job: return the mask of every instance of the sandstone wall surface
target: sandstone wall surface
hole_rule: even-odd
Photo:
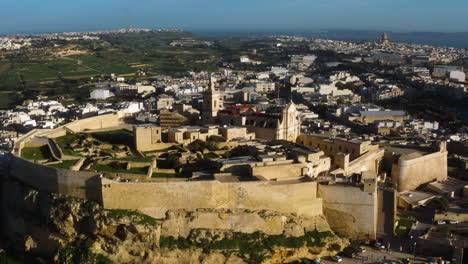
[[[301,177],[303,168],[307,168],[307,165],[298,163],[293,164],[288,164],[268,166],[260,166],[252,167],[252,176],[261,176],[267,179],[272,180],[276,179],[279,181],[285,179]]]
[[[65,125],[64,128],[72,132],[77,133],[82,132],[86,130],[93,130],[102,129],[120,126],[125,123],[122,120],[122,114],[118,113],[116,114],[110,114],[97,116],[79,120],[70,123]]]
[[[101,184],[97,173],[91,172],[66,170],[53,168],[11,155],[10,154],[9,172],[9,176],[41,191],[69,195],[80,198],[84,198],[96,201],[101,203]]]
[[[441,181],[446,180],[448,176],[447,161],[447,151],[442,151],[429,154],[418,158],[407,160],[400,158],[397,164],[393,164],[392,171],[392,181],[397,184],[398,191],[414,190],[421,185],[436,180]]]
[[[377,231],[377,215],[378,209],[377,192],[372,193],[364,192],[358,187],[331,185],[319,185],[319,195],[323,200],[324,213],[330,226],[334,231],[347,236],[353,239],[360,240],[375,239]]]
[[[136,209],[156,218],[162,218],[169,209],[185,209],[190,210],[202,208],[237,208],[253,210],[269,210],[293,213],[306,216],[314,216],[322,214],[322,200],[316,198],[316,182],[289,184],[278,184],[267,182],[222,183],[215,181],[183,182],[149,183],[132,183],[118,182],[102,179],[103,204],[105,208],[116,209]]]

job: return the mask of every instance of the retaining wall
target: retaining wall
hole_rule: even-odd
[[[215,181],[149,183],[117,182],[102,178],[103,192],[103,204],[105,208],[114,209],[136,209],[156,218],[162,218],[169,209],[185,209],[190,210],[202,208],[240,208],[254,210],[270,210],[294,213],[306,216],[322,215],[322,200],[316,198],[316,190],[317,186],[315,182],[291,184],[277,184],[269,182],[262,182],[222,183]]]
[[[370,193],[362,191],[361,188],[349,186],[333,185],[319,185],[318,189],[319,195],[323,200],[324,213],[332,230],[356,240],[375,240],[377,233],[378,207],[377,192]]]
[[[63,169],[57,169],[36,163],[11,155],[10,154],[9,175],[12,177],[22,182],[39,190],[52,193],[57,193],[65,195],[69,195],[80,198],[101,202],[101,185],[99,175],[93,172],[78,171],[74,171]]]
[[[418,158],[407,160],[400,158],[397,164],[393,164],[392,171],[392,181],[397,184],[399,192],[416,189],[421,185],[435,180],[440,181],[446,180],[448,176],[447,159],[447,151],[442,151],[429,154]]]

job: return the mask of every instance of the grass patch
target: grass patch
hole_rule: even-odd
[[[12,97],[12,93],[6,92],[0,92],[0,109],[8,109],[14,101]]]
[[[6,253],[5,252],[1,252],[0,255],[0,263],[3,264],[20,264],[24,262],[15,259],[10,256]]]
[[[220,156],[213,152],[208,152],[210,153],[206,153],[205,156],[204,154],[205,158],[216,159],[214,158],[219,158]]]
[[[146,225],[156,226],[160,223],[157,219],[153,218],[152,217],[145,214],[143,214],[137,211],[121,209],[104,209],[107,213],[107,217],[111,219],[116,221],[120,220],[124,218],[129,218],[133,221],[132,222],[137,224]]]
[[[139,162],[151,162],[153,159],[153,157],[127,157],[119,159],[120,160],[126,161]]]
[[[322,247],[327,244],[322,239],[332,236],[332,232],[319,232],[315,229],[314,231],[308,232],[303,236],[299,237],[287,237],[283,235],[273,235],[269,236],[263,233],[257,232],[250,234],[235,232],[233,233],[231,238],[218,241],[213,241],[209,242],[205,241],[198,243],[193,240],[177,237],[179,238],[169,237],[161,237],[160,244],[161,247],[173,249],[176,248],[181,249],[202,248],[206,251],[215,250],[234,250],[239,251],[240,254],[249,254],[251,263],[261,263],[266,257],[267,253],[273,248],[283,247],[284,248],[299,248],[304,246],[313,247]],[[188,235],[190,236],[197,236],[197,233]],[[194,230],[191,232],[199,232],[199,230]]]
[[[56,142],[60,147],[64,155],[73,156],[83,156],[78,152],[74,152],[71,148],[71,144],[78,142],[82,137],[82,135],[76,134],[67,134],[67,135],[60,137],[58,137],[54,139]]]
[[[70,167],[75,165],[78,161],[79,160],[63,160],[62,162],[54,164],[48,165],[48,166],[56,168],[65,169],[69,169]]]
[[[190,173],[167,173],[155,172],[152,174],[152,178],[189,178],[191,177]]]
[[[45,146],[37,147],[26,147],[21,150],[21,157],[30,160],[47,160],[51,158],[52,157],[49,149],[47,145],[43,145]]]
[[[167,152],[173,150],[179,150],[181,152],[186,152],[184,151],[178,147],[176,146],[172,146],[170,147],[158,150],[146,151],[143,152],[144,154],[159,153]]]
[[[126,130],[122,129],[120,130],[109,131],[103,132],[99,132],[91,133],[90,135],[94,138],[104,143],[115,145],[125,145],[129,146],[132,145],[133,141],[133,132]]]
[[[116,163],[102,164],[95,164],[92,166],[92,170],[93,169],[100,172],[117,173],[138,174],[146,174],[147,172],[147,167],[136,168],[132,168],[128,170],[126,169],[126,165],[123,163],[114,162]]]
[[[103,255],[99,254],[93,253],[90,249],[93,244],[93,240],[89,239],[84,240],[80,240],[74,243],[74,245],[61,248],[58,253],[58,259],[57,263],[85,263],[106,264],[111,264],[113,263],[110,259]]]
[[[406,219],[399,219],[398,222],[398,224],[395,230],[395,233],[399,236],[408,236],[409,233],[414,222],[414,221]]]

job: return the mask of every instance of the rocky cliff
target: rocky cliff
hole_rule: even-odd
[[[2,182],[1,203],[1,232],[3,247],[22,256],[30,263],[36,262],[77,263],[240,263],[287,263],[304,257],[313,258],[335,254],[346,246],[348,241],[338,237],[332,232],[323,216],[307,218],[270,211],[226,210],[202,209],[193,211],[177,210],[169,211],[163,219],[155,219],[137,212],[125,210],[105,210],[97,203],[54,194],[39,192],[18,182],[5,180]]]

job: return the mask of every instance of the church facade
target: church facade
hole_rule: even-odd
[[[264,111],[258,111],[254,105],[234,105],[223,109],[223,101],[220,92],[216,87],[214,78],[210,78],[210,85],[204,94],[202,118],[202,124],[207,125],[218,124],[222,126],[231,126],[246,127],[249,133],[255,133],[255,137],[259,139],[272,140],[286,140],[295,142],[300,134],[300,123],[298,111],[294,103],[290,103],[284,106],[273,106]]]
[[[206,125],[211,124],[216,124],[218,121],[217,117],[222,105],[222,100],[219,89],[215,86],[216,80],[212,77],[210,77],[210,81],[208,89],[204,93],[203,104],[202,119],[202,123]]]
[[[282,140],[295,141],[300,133],[300,124],[297,110],[294,104],[291,103],[283,107],[272,107],[264,112],[257,111],[254,105],[237,105],[219,112],[218,117],[220,125],[246,126],[249,132],[255,133],[256,138],[268,140]]]

